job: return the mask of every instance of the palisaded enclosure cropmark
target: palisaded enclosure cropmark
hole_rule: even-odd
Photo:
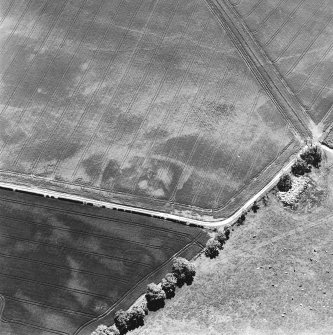
[[[270,179],[299,147],[299,141],[295,140],[293,126],[279,112],[276,105],[267,92],[263,90],[205,1],[148,0],[116,1],[64,0],[56,1],[38,0],[15,2],[7,0],[1,2],[0,41],[1,96],[0,125],[0,180],[42,188],[59,190],[88,197],[168,212],[191,209],[192,213],[217,217],[227,217],[267,183]]]

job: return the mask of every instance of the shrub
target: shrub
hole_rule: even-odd
[[[207,241],[205,249],[205,253],[206,257],[208,257],[212,259],[215,258],[219,255],[219,248],[220,244],[216,239],[212,238]]]
[[[231,230],[231,229],[230,225],[226,225],[225,227],[224,225],[224,233],[227,239],[228,240],[230,236]],[[245,220],[245,216],[243,213],[240,218],[239,218],[237,222],[240,220],[243,223]]]
[[[263,196],[262,201],[263,205],[266,207],[268,204],[268,195],[264,195],[266,196]]]
[[[307,162],[301,159],[298,159],[293,165],[291,168],[291,171],[293,175],[298,176],[304,175],[306,173],[311,172],[311,169],[307,163]]]
[[[216,242],[217,240],[219,244],[218,248],[221,250],[222,250],[224,245],[228,239],[225,233],[226,232],[218,232],[215,236]]]
[[[128,330],[133,330],[139,327],[144,325],[145,312],[143,308],[142,307],[135,306],[128,312],[129,316],[129,319]]]
[[[90,334],[93,335],[118,335],[120,334],[118,330],[113,326],[109,327],[104,325],[99,325],[95,331]]]
[[[148,315],[148,311],[147,302],[146,299],[140,306],[145,313],[145,315]]]
[[[277,185],[278,190],[281,192],[285,192],[289,191],[292,187],[292,182],[291,178],[289,174],[282,175]]]
[[[258,209],[260,208],[258,204],[256,203],[258,202],[254,202],[252,207],[252,211],[255,213],[257,213]]]
[[[148,310],[153,311],[155,311],[159,309],[164,307],[165,304],[166,294],[159,285],[154,284],[156,283],[152,283],[147,286],[147,292],[145,296],[146,297]]]
[[[173,273],[168,273],[162,280],[161,284],[161,288],[162,288],[166,295],[166,298],[169,299],[173,298],[175,295],[176,286],[177,282],[177,279]]]
[[[121,334],[126,334],[130,329],[129,330],[130,320],[130,315],[128,312],[121,309],[122,310],[117,311],[115,315],[114,321],[116,326]]]
[[[243,214],[237,219],[236,224],[238,226],[240,226],[244,224],[246,217],[246,216],[247,215]],[[229,233],[230,235],[230,232]]]
[[[111,335],[120,335],[120,333],[116,326],[114,325],[110,326],[108,329],[110,332],[111,330]]]
[[[187,285],[191,285],[195,276],[196,272],[194,264],[183,258],[179,257],[174,259],[172,269],[173,274],[174,274],[177,279],[177,287],[181,287],[186,283]]]
[[[315,146],[312,146],[299,156],[306,162],[306,163],[315,167],[315,168],[319,168],[320,164],[322,160],[322,153],[319,147]]]

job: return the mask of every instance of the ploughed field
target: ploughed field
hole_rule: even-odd
[[[272,62],[278,69],[284,79],[306,108],[309,114],[315,123],[322,123],[326,128],[332,120],[332,111],[333,95],[332,91],[333,85],[333,43],[332,39],[333,29],[333,2],[329,0],[297,0],[293,1],[283,0],[228,0],[233,6],[244,21],[254,37],[266,53]]]
[[[89,334],[100,323],[112,321],[114,312],[121,308],[127,308],[145,291],[147,283],[158,282],[171,269],[171,259],[175,254],[190,259],[201,251],[208,237],[203,230],[175,223],[118,211],[95,208],[53,199],[0,190],[0,335],[14,335]]]
[[[113,0],[25,0],[21,1],[3,0],[0,5],[0,104],[0,181],[7,181],[83,195],[93,198],[170,212],[178,210],[189,216],[188,209],[206,216],[227,217],[267,183],[270,179],[299,147],[292,124],[283,118],[266,91],[262,89],[222,27],[203,0]]]

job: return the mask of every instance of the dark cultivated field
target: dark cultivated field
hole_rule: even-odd
[[[0,197],[0,312],[1,318],[0,335],[15,335],[88,334],[101,322],[111,322],[114,312],[120,308],[128,308],[145,290],[147,283],[160,281],[163,275],[170,270],[170,259],[175,255],[181,255],[189,259],[200,252],[207,239],[206,234],[203,230],[175,223],[132,214],[69,203],[63,201],[1,190]]]
[[[244,21],[255,38],[284,78],[287,83],[308,110],[309,114],[315,123],[322,123],[324,128],[332,122],[333,84],[333,2],[329,0],[295,0],[291,1],[285,0],[227,0],[232,4]]]
[[[280,111],[268,93],[257,82],[253,74],[204,0],[56,0],[2,0],[0,6],[0,180],[53,189],[100,199],[171,212],[175,209],[183,211],[190,209],[201,215],[227,217],[251,196],[264,186],[299,147],[293,124]]]

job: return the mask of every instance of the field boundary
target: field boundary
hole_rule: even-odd
[[[254,202],[261,198],[264,194],[271,190],[278,182],[280,178],[284,173],[288,172],[296,160],[298,156],[304,149],[303,147],[289,162],[289,163],[282,168],[269,183],[244,204],[233,214],[229,217],[225,219],[217,219],[212,216],[207,215],[198,219],[188,218],[177,214],[173,214],[152,210],[106,201],[98,200],[86,197],[53,190],[47,189],[41,187],[20,185],[9,182],[0,181],[0,188],[7,190],[53,198],[61,200],[69,201],[85,205],[88,205],[122,211],[166,220],[201,227],[219,227],[234,223],[240,216],[252,206]]]

